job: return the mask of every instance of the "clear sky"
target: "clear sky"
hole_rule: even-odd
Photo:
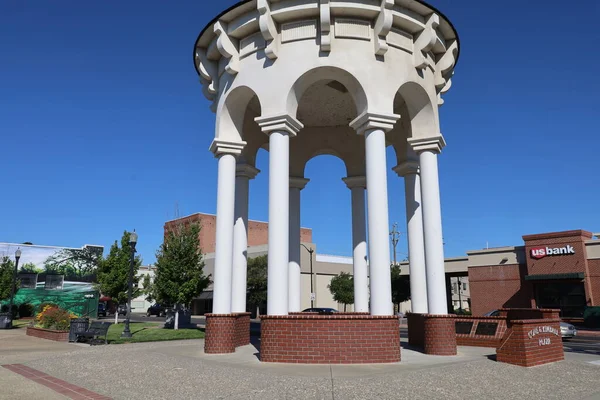
[[[139,234],[139,250],[146,263],[153,262],[166,220],[197,212],[215,213],[217,164],[208,149],[214,133],[214,120],[192,64],[192,47],[199,32],[213,17],[236,1],[186,1],[130,0],[121,2],[4,0],[0,2],[0,168],[2,179],[0,241],[79,247],[88,243],[108,246],[126,230],[136,229]],[[522,244],[521,235],[571,229],[600,230],[600,187],[599,70],[600,4],[597,0],[559,1],[532,1],[430,0],[452,20],[460,35],[462,48],[452,87],[441,110],[442,132],[449,144],[439,159],[446,256],[460,256],[475,248]],[[306,176],[312,180],[303,192],[302,226],[311,227],[319,253],[351,255],[350,193],[340,179],[345,175],[342,161],[330,156],[319,156],[308,164]],[[260,152],[257,167],[264,172],[251,184],[250,219],[267,220],[268,153]],[[400,232],[406,232],[403,181],[389,171],[390,223],[399,222]],[[405,258],[406,238],[403,234],[398,257]],[[393,168],[391,149],[387,163]]]

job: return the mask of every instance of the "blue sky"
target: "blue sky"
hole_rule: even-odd
[[[78,247],[88,243],[108,246],[126,230],[137,229],[141,256],[149,264],[162,240],[163,222],[174,217],[176,208],[181,216],[197,212],[216,212],[216,161],[208,150],[214,131],[214,118],[201,91],[191,57],[193,41],[207,22],[235,1],[193,1],[61,2],[8,0],[0,3],[0,44],[2,48],[0,71],[0,134],[2,182],[0,241]],[[529,1],[431,0],[454,22],[462,41],[461,59],[441,113],[442,131],[449,145],[439,159],[446,256],[459,256],[475,248],[522,244],[521,235],[568,229],[600,230],[600,215],[595,208],[600,197],[598,105],[600,82],[596,75],[600,58],[596,50],[600,37],[595,23],[600,16],[597,0],[579,0],[574,8],[559,0]],[[312,180],[303,192],[302,225],[313,229],[319,253],[351,255],[350,193],[340,179],[345,175],[342,162],[330,156],[320,156],[310,162],[305,175]],[[251,184],[250,218],[267,220],[268,153],[260,152],[257,167],[264,172]],[[389,171],[390,220],[405,230],[403,182]],[[398,249],[401,259],[406,255],[405,235]],[[389,168],[393,167],[390,149]]]

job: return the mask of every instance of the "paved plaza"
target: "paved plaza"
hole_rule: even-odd
[[[495,362],[490,358],[494,350],[459,346],[459,355],[452,357],[428,356],[408,348],[404,340],[401,364],[352,366],[330,365],[298,365],[264,364],[257,359],[259,343],[239,348],[235,354],[212,356],[203,354],[203,340],[100,346],[59,343],[25,336],[25,329],[0,332],[0,365],[22,364],[58,379],[114,399],[354,399],[507,399],[511,398],[534,399],[600,399],[600,362],[600,354],[567,353],[565,362],[527,369]],[[65,397],[6,368],[0,368],[0,379],[3,383],[1,399],[57,399]]]

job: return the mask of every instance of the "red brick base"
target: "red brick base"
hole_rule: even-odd
[[[457,354],[457,345],[455,329],[455,315],[444,315],[424,314],[424,350],[425,354],[433,355],[450,356]]]
[[[206,314],[206,330],[204,351],[208,354],[222,354],[235,352],[236,344],[236,320],[237,318],[235,314]]]
[[[236,347],[248,345],[250,344],[250,319],[251,313],[237,313],[235,321],[235,345]]]
[[[59,331],[40,328],[32,327],[27,327],[26,331],[26,335],[39,338],[56,341],[63,342],[68,342],[69,331]]]
[[[263,316],[261,330],[261,348],[260,353],[261,361],[267,362],[318,364],[396,363],[400,361],[400,333],[398,316],[375,316],[350,313],[336,313],[332,315],[311,314],[280,316]]]
[[[409,345],[417,347],[424,347],[424,314],[408,313],[407,316],[408,331],[408,335]]]
[[[501,344],[497,349],[497,361],[526,367],[530,367],[564,360],[564,353],[560,328],[560,319],[533,319],[531,320],[517,320],[509,321],[509,325]]]

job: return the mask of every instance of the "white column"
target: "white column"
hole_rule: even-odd
[[[232,313],[246,312],[247,284],[247,255],[248,213],[249,180],[254,179],[260,171],[248,164],[239,164],[236,169],[235,202],[233,245],[232,291]]]
[[[386,153],[386,132],[392,129],[399,116],[368,113],[364,113],[352,122],[351,126],[356,129],[358,133],[365,135],[366,157],[367,203],[368,220],[369,254],[371,315],[393,315],[393,307],[391,293],[389,230]]]
[[[297,312],[301,311],[301,220],[300,216],[301,196],[301,191],[309,181],[308,179],[295,177],[290,177],[289,201],[290,205],[289,234],[289,275],[288,280],[289,284],[288,303],[288,312]]]
[[[233,143],[215,139],[211,146],[211,150],[218,159],[218,177],[217,200],[215,259],[213,278],[213,314],[231,314],[231,305],[233,237],[233,229],[235,194],[236,157],[240,153],[246,143]]]
[[[354,312],[369,312],[369,287],[367,256],[366,229],[365,200],[366,178],[362,176],[344,178],[343,180],[351,191],[352,207],[352,230],[353,252],[353,269],[354,291]]]
[[[430,314],[448,314],[447,306],[442,227],[437,155],[445,145],[443,137],[438,136],[433,138],[419,139],[410,139],[409,142],[414,150],[419,155],[420,167],[424,237],[427,282],[428,310]]]
[[[427,285],[425,259],[423,228],[423,221],[421,203],[421,192],[419,170],[419,163],[412,158],[394,168],[394,170],[400,176],[404,177],[405,188],[406,213],[408,232],[409,268],[410,276],[411,304],[413,313],[428,313]]]
[[[287,115],[278,115],[270,117],[257,117],[256,121],[265,133],[270,134],[269,143],[269,221],[268,230],[267,315],[288,315],[289,239],[289,142],[290,136],[295,136],[303,126],[299,121]]]

